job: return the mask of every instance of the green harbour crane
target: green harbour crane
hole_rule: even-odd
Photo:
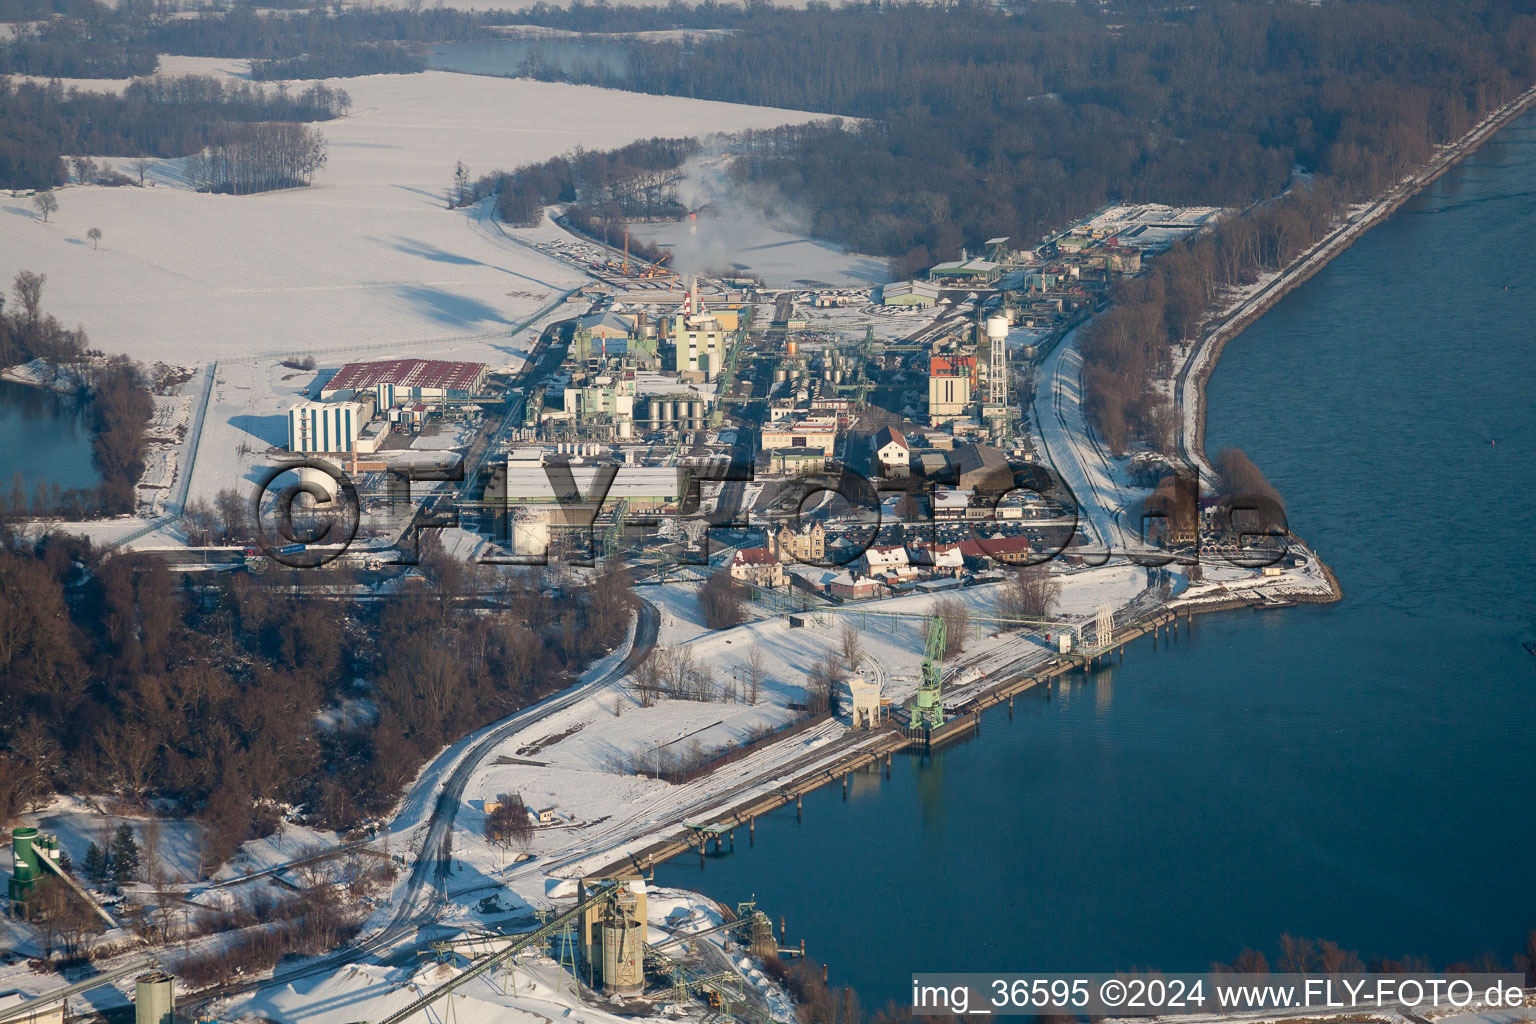
[[[922,670],[922,679],[911,705],[910,729],[926,728],[931,729],[944,725],[944,710],[942,702],[942,660],[946,644],[946,624],[940,616],[934,616],[929,619]]]

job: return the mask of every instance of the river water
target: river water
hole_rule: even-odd
[[[897,758],[891,780],[860,776],[848,803],[834,786],[807,796],[803,824],[789,807],[759,820],[757,843],[700,867],[695,854],[658,867],[657,882],[694,887],[728,903],[755,897],[773,915],[869,1007],[907,998],[913,971],[1200,970],[1251,945],[1274,958],[1280,933],[1332,939],[1366,956],[1425,955],[1438,965],[1491,950],[1507,963],[1536,923],[1531,851],[1536,848],[1536,661],[1519,643],[1536,637],[1536,369],[1536,116],[1527,115],[1371,232],[1227,347],[1209,388],[1208,447],[1242,446],[1286,497],[1293,527],[1334,567],[1346,597],[1336,605],[1210,615],[1157,651],[1140,639],[1113,669],[1024,697],[985,716],[980,738],[927,759]]]
[[[615,39],[577,36],[528,37],[435,43],[425,59],[429,69],[496,76],[516,76],[524,74],[530,63],[567,73],[596,70],[618,75],[626,70],[626,45]]]
[[[29,503],[33,500],[38,482],[62,489],[94,487],[100,482],[92,461],[91,432],[86,417],[87,406],[73,398],[26,385],[0,380],[0,495],[9,500],[16,475],[20,474]]]

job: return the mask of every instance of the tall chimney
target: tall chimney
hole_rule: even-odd
[[[696,316],[699,312],[698,298],[697,293],[697,277],[693,275],[690,279],[690,302],[689,304],[691,313]]]

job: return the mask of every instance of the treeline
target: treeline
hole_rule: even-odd
[[[158,53],[253,58],[253,77],[259,80],[328,78],[378,73],[409,73],[424,70],[425,61],[401,45],[487,37],[487,15],[434,8],[415,11],[382,7],[328,9],[315,7],[287,12],[258,12],[248,5],[224,11],[205,11],[191,18],[169,15],[146,4],[123,4],[113,9],[97,3],[80,3],[59,18],[38,10],[32,18],[13,19],[34,22],[0,43],[0,73],[73,78],[122,78],[152,74],[158,65]],[[11,7],[41,6],[8,0]]]
[[[95,18],[108,16],[112,9],[98,0],[0,0],[0,22],[25,22],[42,21],[58,16],[77,18]]]
[[[102,510],[110,514],[132,513],[137,504],[135,487],[143,473],[145,436],[155,409],[148,385],[141,370],[127,356],[117,356],[103,365],[92,367],[90,384],[93,462],[102,478],[99,489]]]
[[[88,341],[83,329],[69,330],[54,316],[44,312],[42,298],[46,276],[28,271],[17,272],[12,284],[12,300],[8,310],[5,296],[0,293],[0,368],[45,358],[55,365],[77,367],[81,364],[87,351]]]
[[[1296,166],[1331,177],[1348,198],[1374,193],[1536,79],[1536,23],[1521,0],[1449,5],[1417,0],[1320,5],[1262,4],[1223,0],[1187,8],[1122,3],[1107,14],[1094,5],[1027,4],[1015,14],[972,0],[946,5],[889,3],[757,12],[730,33],[676,41],[631,41],[625,70],[595,74],[587,80],[645,91],[861,116],[869,123],[802,126],[759,134],[741,171],[750,178],[774,183],[810,207],[813,233],[901,261],[903,269],[955,255],[956,248],[1003,234],[1025,243],[1114,199],[1244,206],[1282,191]]]
[[[55,22],[45,26],[36,36],[20,36],[0,45],[0,75],[18,74],[50,78],[127,78],[152,74],[158,66],[158,56],[152,48],[140,46],[126,46],[116,43],[80,37],[69,22]]]
[[[343,54],[360,44],[447,41],[489,37],[486,15],[437,7],[415,9],[378,6],[335,8],[319,7],[292,13],[260,13],[250,7],[238,6],[222,12],[207,12],[192,18],[171,18],[156,20],[137,29],[135,38],[141,38],[161,52],[196,56],[245,57],[261,60],[290,59],[308,55]]]
[[[403,45],[396,43],[383,43],[328,47],[294,57],[251,61],[251,77],[258,81],[353,77],[376,74],[400,74],[420,72],[426,69],[425,58],[412,53]]]
[[[720,3],[709,0],[694,5],[672,0],[665,5],[639,6],[627,4],[589,3],[579,0],[567,7],[551,5],[542,1],[519,11],[511,19],[516,23],[569,31],[597,33],[625,33],[683,29],[732,29],[759,13],[773,10],[770,0],[747,0],[746,4]]]
[[[582,150],[508,172],[496,172],[463,189],[457,204],[465,204],[495,195],[497,215],[507,224],[536,225],[545,207],[558,203],[567,203],[566,215],[577,229],[614,244],[622,244],[624,226],[629,220],[677,216],[686,211],[676,201],[675,188],[685,161],[701,149],[697,139],[650,138],[608,151]],[[642,253],[647,259],[658,259],[660,251]],[[631,251],[639,252],[639,243],[631,239]]]
[[[1216,229],[1152,259],[1146,272],[1116,284],[1113,306],[1084,328],[1084,374],[1087,410],[1100,436],[1117,453],[1139,443],[1174,456],[1180,429],[1179,413],[1168,395],[1154,387],[1154,382],[1172,375],[1174,347],[1195,338],[1210,308],[1223,289],[1255,283],[1262,273],[1278,271],[1331,230],[1345,203],[1341,191],[1326,179],[1292,191],[1219,224]]]
[[[9,819],[57,791],[110,794],[133,806],[154,798],[172,801],[206,825],[201,860],[205,871],[226,859],[238,843],[276,828],[279,804],[301,804],[307,820],[343,830],[388,810],[422,763],[450,741],[560,688],[594,656],[616,645],[627,627],[631,591],[622,573],[607,573],[558,604],[542,598],[535,578],[511,572],[489,584],[492,612],[466,608],[471,569],[434,551],[423,557],[429,585],[384,607],[296,597],[293,585],[314,580],[345,583],[347,573],[321,570],[226,574],[213,586],[189,590],[159,562],[125,555],[103,558],[81,540],[51,534],[31,551],[20,551],[0,520],[0,820]],[[327,707],[354,709],[328,728],[315,717]]]
[[[243,194],[310,185],[316,170],[323,166],[327,158],[326,141],[321,133],[306,125],[278,122],[231,126],[215,144],[193,155],[188,162],[188,179],[200,191]]]
[[[65,154],[110,154],[149,157],[178,157],[242,139],[245,126],[262,122],[306,122],[332,119],[344,115],[352,103],[346,92],[317,83],[297,93],[199,76],[141,79],[128,85],[121,96],[62,87],[61,83],[15,83],[0,77],[0,187],[46,189],[66,181]]]

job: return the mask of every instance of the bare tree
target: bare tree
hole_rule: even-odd
[[[13,291],[23,310],[25,322],[31,325],[36,325],[41,317],[41,292],[47,276],[28,271],[20,271],[14,278]]]
[[[102,232],[100,228],[92,226],[87,232],[87,238],[91,241],[93,250],[99,249],[99,243],[102,237]]]
[[[646,658],[637,666],[633,675],[633,688],[641,707],[653,707],[662,688],[666,672],[664,666],[665,652],[658,648],[653,648]]]
[[[949,597],[936,602],[931,613],[940,617],[945,625],[945,648],[942,656],[947,659],[959,654],[963,649],[969,624],[969,609],[966,604],[957,598]]]
[[[1040,565],[1019,566],[1014,578],[1004,585],[995,605],[997,613],[1002,617],[1040,619],[1048,616],[1059,595],[1059,583],[1044,565]]]
[[[745,669],[745,677],[744,682],[747,702],[754,705],[758,702],[765,673],[764,659],[760,649],[755,643],[750,647]]]
[[[151,815],[144,822],[140,830],[141,856],[145,879],[157,890],[161,888],[164,882],[164,876],[160,862],[160,849],[162,844],[163,832],[160,819]]]
[[[462,161],[457,161],[453,177],[453,188],[449,204],[450,208],[467,205],[470,200],[471,194],[468,169]]]
[[[153,166],[153,160],[146,157],[140,157],[133,160],[130,165],[138,177],[138,185],[143,188],[148,170]]]
[[[505,847],[515,843],[526,849],[531,841],[533,830],[527,807],[519,792],[504,798],[486,818],[485,833],[489,841]]]
[[[813,713],[820,713],[827,710],[836,715],[838,709],[837,688],[844,678],[842,664],[836,652],[829,650],[808,670],[806,684],[808,709]]]
[[[140,801],[147,789],[157,751],[146,730],[108,720],[98,731],[97,742],[102,756],[124,796],[135,802]]]
[[[747,589],[724,571],[713,574],[699,590],[699,601],[706,625],[711,629],[729,628],[745,621],[747,617],[746,605]]]
[[[840,651],[847,673],[855,673],[866,656],[861,644],[860,635],[860,630],[851,623],[846,622],[841,626],[840,637]]]
[[[58,210],[59,206],[58,202],[51,190],[44,190],[39,192],[34,196],[33,203],[34,208],[40,213],[43,221],[48,222],[50,215]]]
[[[226,541],[242,540],[246,535],[245,522],[247,501],[235,488],[226,488],[219,491],[214,500],[214,510]]]
[[[1278,965],[1281,971],[1287,973],[1305,973],[1311,970],[1315,963],[1315,947],[1311,940],[1291,936],[1288,932],[1281,936],[1281,957]]]

